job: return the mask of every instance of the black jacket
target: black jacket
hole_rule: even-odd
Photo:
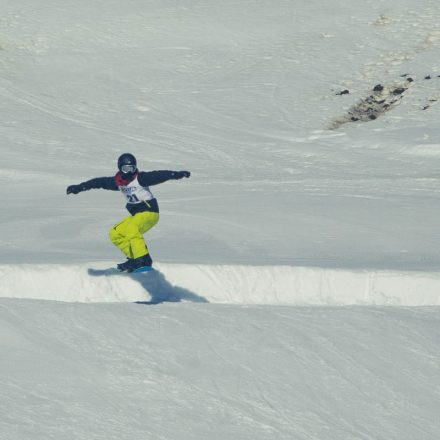
[[[137,177],[139,184],[144,187],[147,187],[165,182],[169,180],[176,180],[185,177],[189,177],[190,172],[182,171],[178,171],[158,170],[160,171],[139,172],[130,180],[126,181],[125,182],[120,172],[111,177],[99,177],[83,182],[78,185],[69,186],[68,193],[71,192],[75,193],[92,189],[103,189],[116,191],[119,190],[119,186],[130,183],[133,179]],[[159,207],[156,199],[154,198],[145,202],[135,204],[127,203],[126,207],[130,214],[134,215],[139,212],[149,211],[152,212],[159,212]],[[74,187],[74,190],[69,191],[72,187]]]

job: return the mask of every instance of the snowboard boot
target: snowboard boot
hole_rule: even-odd
[[[123,262],[124,263],[117,264],[117,269],[120,271],[129,271],[130,268],[133,263],[134,259],[130,258],[128,258],[127,261]]]
[[[129,272],[131,272],[136,269],[147,266],[150,267],[152,266],[152,260],[150,254],[147,254],[143,256],[132,260],[131,259],[131,264],[127,270]]]

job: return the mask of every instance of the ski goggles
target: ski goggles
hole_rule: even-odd
[[[134,173],[136,170],[136,166],[134,165],[122,165],[121,168],[121,172],[125,174],[132,173]]]

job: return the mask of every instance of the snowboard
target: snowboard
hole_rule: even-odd
[[[150,272],[155,270],[150,266],[142,266],[132,271],[131,273],[135,273]]]
[[[121,271],[115,267],[113,267],[105,269],[97,269],[89,268],[88,271],[89,275],[95,276],[108,275],[127,275],[139,273],[143,273],[154,272],[155,270],[153,267],[149,266],[144,266],[134,270],[131,272]]]

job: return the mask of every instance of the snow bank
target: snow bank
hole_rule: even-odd
[[[256,266],[157,264],[157,271],[143,274],[109,274],[105,269],[107,263],[103,262],[78,265],[0,265],[0,297],[29,298],[76,302],[148,301],[152,302],[181,301],[246,304],[339,305],[396,305],[407,306],[440,305],[440,274],[435,272],[344,270],[283,266]]]

